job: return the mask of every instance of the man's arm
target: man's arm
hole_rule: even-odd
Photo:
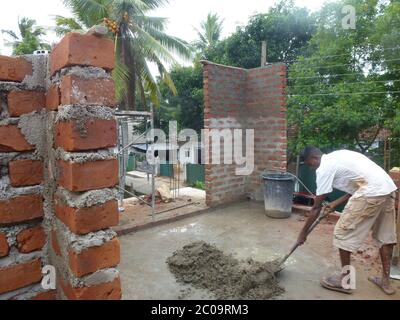
[[[326,195],[316,196],[314,203],[314,206],[312,207],[310,215],[305,224],[298,238],[298,242],[301,246],[306,240],[307,236],[307,231],[309,228],[314,222],[318,217],[322,208],[322,203],[326,197]],[[331,202],[327,205],[325,206],[325,210],[329,210],[329,212],[333,212],[336,207],[342,204],[347,202],[348,200],[352,195],[348,194],[345,195]]]
[[[309,228],[314,222],[318,217],[322,208],[322,203],[325,199],[326,198],[326,194],[318,196],[314,199],[314,204],[310,212],[310,214],[304,226],[299,235],[297,242],[301,245],[306,241],[307,237],[307,232]]]

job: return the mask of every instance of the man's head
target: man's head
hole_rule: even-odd
[[[312,146],[307,146],[302,152],[300,156],[302,161],[308,166],[314,169],[318,169],[320,165],[321,159],[321,158],[323,154],[319,148]]]

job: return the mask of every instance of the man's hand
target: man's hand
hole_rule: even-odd
[[[301,232],[299,235],[298,239],[297,240],[297,244],[301,246],[302,245],[306,242],[307,236],[304,232]]]
[[[320,195],[322,196],[317,196],[314,201],[314,205],[311,210],[308,218],[299,235],[297,240],[297,244],[300,245],[304,244],[307,238],[307,234],[310,227],[313,223],[318,217],[320,213],[322,207],[321,205],[326,196],[327,195]]]

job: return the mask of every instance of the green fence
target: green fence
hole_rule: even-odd
[[[187,164],[186,168],[187,176],[187,181],[188,185],[192,185],[199,181],[200,182],[205,183],[205,172],[204,165],[198,164]]]
[[[133,171],[136,170],[136,159],[134,154],[130,154],[128,157],[127,169],[128,173],[129,171]]]
[[[299,176],[300,180],[304,183],[309,190],[315,194],[316,190],[316,174],[315,170],[309,168],[308,166],[304,165],[300,165],[299,172]],[[344,195],[345,193],[341,191],[334,189],[334,191],[329,194],[327,198],[327,201],[332,201],[337,199]],[[344,205],[343,205],[336,207],[336,211],[341,212],[343,211]],[[307,192],[305,188],[304,187],[300,185],[300,191],[303,192]]]
[[[173,177],[173,165],[168,163],[164,164],[160,164],[160,176],[169,177]]]

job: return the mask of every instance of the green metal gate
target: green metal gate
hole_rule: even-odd
[[[198,164],[187,164],[186,168],[187,176],[187,183],[190,185],[192,185],[196,183],[196,182],[200,182],[205,183],[205,174],[204,165]]]

